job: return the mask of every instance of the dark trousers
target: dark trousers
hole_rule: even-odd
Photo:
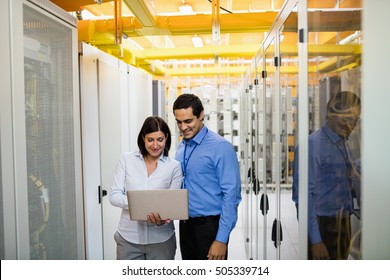
[[[317,216],[317,219],[322,240],[325,245],[332,260],[344,260],[348,259],[350,249],[351,231],[350,216],[342,217],[337,217]],[[311,252],[309,246],[309,259],[312,259]]]
[[[211,245],[215,240],[219,226],[219,220],[220,216],[209,216],[205,217],[201,217],[191,218],[184,221],[180,221],[179,225],[180,247],[182,258],[184,260],[207,260],[207,256]],[[227,260],[227,253],[226,258]]]

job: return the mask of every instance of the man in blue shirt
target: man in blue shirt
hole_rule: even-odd
[[[351,235],[350,217],[352,210],[352,182],[351,178],[354,168],[352,155],[347,145],[348,138],[359,120],[361,110],[360,99],[354,93],[345,91],[334,94],[328,102],[326,121],[322,127],[309,136],[308,188],[308,213],[309,259],[348,259]],[[293,200],[298,208],[298,181],[299,177],[298,158],[298,149],[296,149],[294,161]]]
[[[183,141],[179,144],[176,154],[176,159],[181,162],[183,174],[183,187],[189,190],[189,220],[180,221],[180,247],[183,260],[202,260],[211,259],[222,260],[227,259],[227,247],[230,234],[237,222],[237,210],[241,197],[241,185],[238,160],[233,145],[224,138],[210,130],[203,124],[204,110],[202,103],[198,97],[192,94],[181,94],[173,104],[173,110],[178,127],[183,137]]]

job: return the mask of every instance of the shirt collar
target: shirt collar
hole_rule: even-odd
[[[167,159],[167,157],[162,153],[159,158],[159,161],[165,162]],[[144,158],[142,154],[138,151],[136,154],[136,156],[143,160],[144,160]]]
[[[202,129],[191,139],[187,142],[186,141],[186,139],[183,139],[183,141],[184,143],[188,143],[188,142],[193,141],[198,145],[201,143],[205,136],[208,132],[208,128],[204,125],[203,125]]]
[[[323,124],[323,129],[327,136],[328,136],[332,143],[336,143],[341,140],[343,140],[343,138],[341,137],[332,130],[329,126],[327,122],[325,122],[324,126]]]

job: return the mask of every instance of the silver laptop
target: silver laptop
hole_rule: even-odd
[[[127,191],[130,219],[137,221],[147,221],[147,215],[151,213],[159,213],[162,220],[168,219],[177,220],[184,220],[188,219],[188,189],[155,189],[153,190],[131,190]]]

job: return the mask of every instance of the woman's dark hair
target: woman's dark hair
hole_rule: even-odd
[[[204,108],[201,101],[196,95],[192,94],[181,94],[175,101],[173,105],[173,111],[174,111],[178,109],[186,109],[190,107],[192,108],[193,113],[194,117],[195,115],[198,119],[202,111],[204,111]]]
[[[137,141],[139,149],[142,155],[145,157],[148,153],[146,149],[144,139],[145,135],[151,133],[159,131],[163,132],[167,139],[166,140],[166,144],[163,152],[164,156],[168,156],[171,144],[171,133],[168,124],[161,118],[157,116],[151,116],[146,118],[140,131],[138,137]]]

